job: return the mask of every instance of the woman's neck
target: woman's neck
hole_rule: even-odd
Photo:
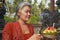
[[[19,18],[18,22],[23,25],[26,25],[26,22],[24,20],[20,19]]]

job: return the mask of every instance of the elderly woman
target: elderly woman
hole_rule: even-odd
[[[16,11],[17,14],[16,15],[18,16],[18,20],[15,22],[10,22],[6,24],[2,34],[2,40],[39,40],[43,37],[39,34],[34,34],[34,30],[32,25],[27,23],[27,22],[29,19],[31,15],[31,5],[27,2],[23,2],[19,4]]]

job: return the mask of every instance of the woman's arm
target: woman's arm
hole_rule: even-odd
[[[12,30],[11,25],[12,27],[12,23],[7,23],[4,28],[2,35],[2,40],[12,40],[12,34],[11,36],[12,31],[10,30]]]
[[[28,39],[26,40],[39,40],[44,39],[42,38],[44,37],[39,34],[34,34]]]

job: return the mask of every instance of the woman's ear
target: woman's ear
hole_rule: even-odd
[[[21,10],[19,10],[17,14],[19,17],[21,13]]]
[[[18,18],[20,18],[20,12],[18,12],[17,15]]]
[[[18,16],[21,14],[18,12],[17,15]]]

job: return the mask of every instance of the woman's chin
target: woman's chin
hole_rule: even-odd
[[[27,22],[29,19],[24,20]]]
[[[28,21],[27,19],[26,22]]]
[[[29,20],[26,20],[28,19],[24,20],[26,22]]]

